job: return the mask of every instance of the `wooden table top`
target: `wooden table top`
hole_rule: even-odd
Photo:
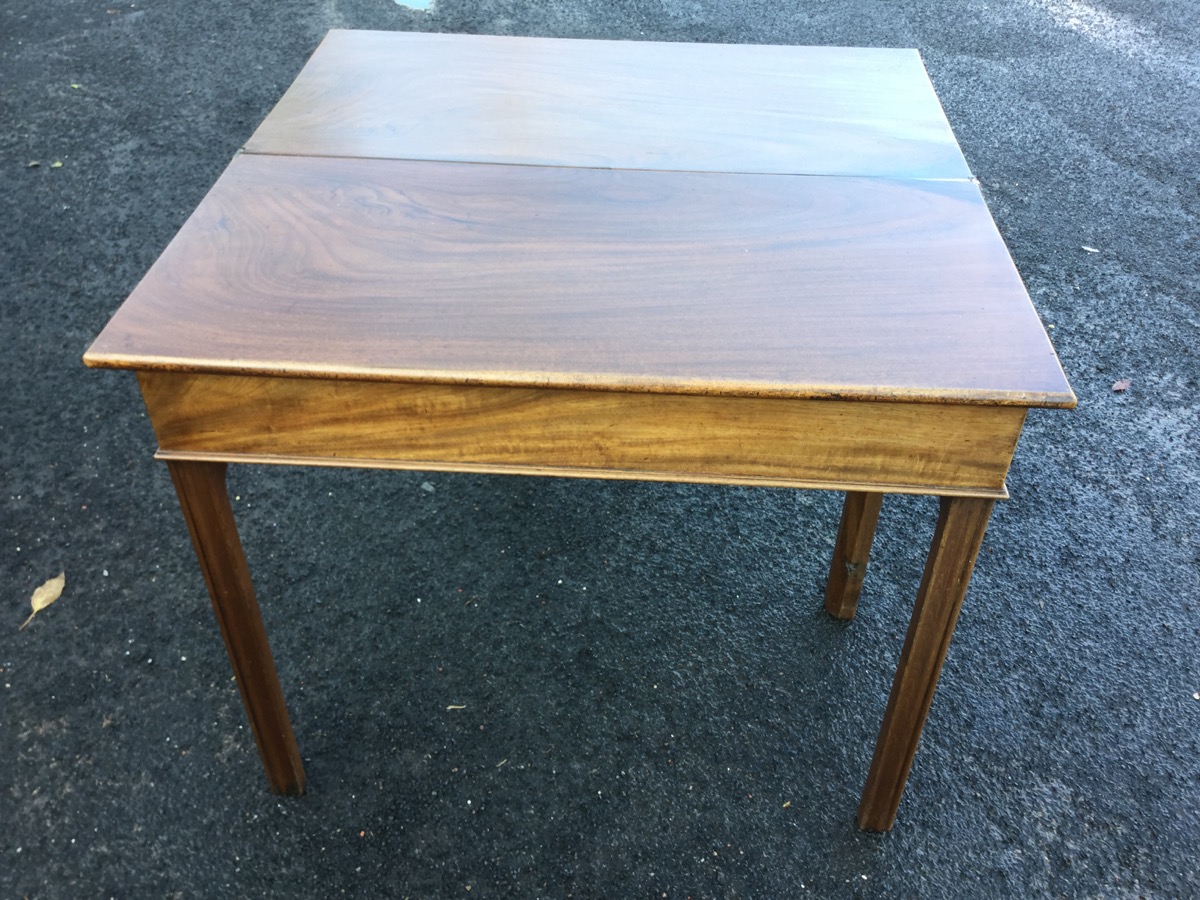
[[[1068,407],[1075,399],[913,51],[653,44],[334,31],[85,356],[88,365],[137,369],[737,395],[905,400]]]
[[[251,153],[752,173],[967,178],[971,175],[916,50],[609,41],[350,31],[332,31],[244,149]]]

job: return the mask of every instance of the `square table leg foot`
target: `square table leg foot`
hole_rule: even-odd
[[[889,831],[893,824],[950,641],[994,502],[989,499],[943,497],[934,536],[858,813],[858,827],[865,830]]]
[[[826,590],[825,609],[835,619],[849,620],[854,617],[865,574],[883,498],[881,493],[847,492],[845,500]]]
[[[279,794],[303,795],[307,781],[286,707],[228,497],[225,463],[169,461],[168,464],[221,631],[272,792]]]

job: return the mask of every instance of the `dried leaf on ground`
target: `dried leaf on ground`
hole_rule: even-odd
[[[1113,383],[1111,387],[1112,391],[1118,393],[1123,392],[1129,389],[1131,385],[1131,381],[1128,379],[1122,379]]]
[[[30,602],[32,611],[28,618],[22,623],[19,630],[23,630],[32,620],[36,614],[56,601],[61,595],[65,587],[65,571],[58,576],[48,580],[34,590]]]

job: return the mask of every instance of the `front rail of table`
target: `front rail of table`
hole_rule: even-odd
[[[281,793],[303,793],[305,777],[225,489],[225,464],[240,462],[551,475],[841,489],[847,494],[829,579],[826,608],[837,618],[853,617],[883,492],[939,494],[940,515],[858,814],[860,828],[885,831],[891,828],[993,503],[1004,494],[1004,477],[1025,417],[1022,408],[910,403],[878,404],[817,400],[392,383],[142,372],[138,377],[160,444],[159,455],[170,468],[272,790]]]

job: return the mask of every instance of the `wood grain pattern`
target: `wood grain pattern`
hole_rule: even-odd
[[[977,188],[971,183],[648,172],[243,156],[235,161],[86,355],[88,364],[114,367],[651,391],[1066,406],[1075,400]]]
[[[763,173],[877,175],[916,178],[967,178],[971,177],[916,50],[694,44],[346,31],[332,31],[285,95],[245,146],[250,153],[512,163],[541,165]]]
[[[405,468],[590,475],[658,480],[667,479],[832,487],[863,483],[891,490],[1003,495],[1005,477],[1025,415],[1020,408],[793,400],[459,386],[140,372],[142,389],[161,449],[181,458],[189,454],[305,460],[362,461]]]
[[[991,513],[993,500],[972,498],[943,498],[933,540],[858,812],[859,828],[887,832],[893,825],[947,651]]]
[[[825,609],[833,617],[847,621],[854,617],[867,568],[869,557],[883,498],[882,494],[848,490],[844,503],[826,590]]]
[[[306,777],[269,646],[268,641],[228,497],[224,463],[172,461],[168,464],[248,717],[272,791],[283,794],[301,794],[305,792]]]

